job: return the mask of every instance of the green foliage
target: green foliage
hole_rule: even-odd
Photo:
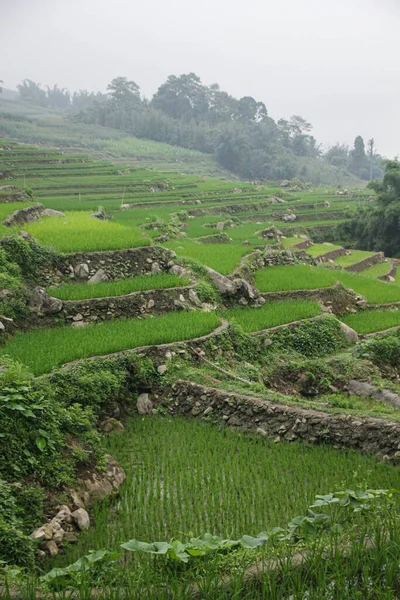
[[[355,313],[344,316],[342,320],[345,323],[355,330],[360,334],[365,334],[382,331],[400,326],[400,311],[396,310],[380,310],[374,309]]]
[[[34,548],[32,540],[22,532],[23,522],[18,513],[22,506],[17,504],[16,496],[16,489],[0,479],[0,562],[24,566],[27,567],[32,567],[34,562]],[[35,510],[35,504],[33,504],[33,510]]]
[[[57,254],[52,250],[34,240],[27,240],[17,235],[10,235],[0,238],[0,248],[4,250],[7,261],[11,263],[16,263],[19,267],[23,276],[27,278],[33,278],[37,277],[43,267],[51,265],[55,266],[57,263]]]
[[[369,360],[375,363],[379,364],[383,363],[395,367],[400,366],[400,339],[398,335],[390,335],[383,337],[374,337],[360,343],[355,347],[354,351],[356,355]]]
[[[156,378],[155,368],[151,360],[143,357],[133,355],[122,358],[98,360],[75,365],[65,370],[56,371],[48,377],[55,395],[62,403],[68,406],[78,403],[83,406],[91,408],[96,415],[104,414],[110,406],[116,403],[120,405],[131,401],[132,393],[143,387],[147,387],[154,383]]]
[[[208,282],[203,280],[198,282],[195,288],[195,292],[196,292],[201,302],[206,302],[212,304],[218,304],[220,300],[220,297],[217,291],[212,284]]]
[[[333,317],[327,316],[323,316],[310,322],[305,322],[293,329],[285,328],[271,335],[271,339],[279,345],[282,349],[286,350],[290,348],[306,356],[312,357],[323,356],[337,352],[346,346],[346,342],[340,327],[339,321]]]

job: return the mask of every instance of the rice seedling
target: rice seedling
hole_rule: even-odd
[[[347,315],[341,320],[358,332],[358,333],[363,334],[371,333],[384,330],[393,327],[400,326],[400,310],[371,310],[369,311],[364,311],[349,315]]]
[[[150,245],[150,240],[146,238],[144,232],[134,227],[127,228],[120,224],[109,221],[104,221],[91,217],[89,213],[71,212],[62,217],[52,217],[29,223],[24,227],[30,234],[43,243],[55,248],[57,251],[66,253],[80,251],[96,251],[129,248]]]
[[[319,303],[311,301],[303,300],[295,301],[291,299],[286,301],[266,302],[261,308],[232,308],[223,312],[223,316],[229,320],[236,323],[242,327],[245,332],[253,332],[264,329],[299,320],[310,318],[321,314],[321,307]]]
[[[120,296],[131,293],[155,289],[164,289],[185,286],[190,284],[190,279],[187,277],[181,277],[166,273],[161,273],[163,274],[138,276],[120,280],[100,282],[92,285],[85,283],[79,283],[65,284],[48,288],[47,291],[51,296],[59,298],[62,300],[79,300],[93,298]]]
[[[245,533],[253,535],[275,526],[283,526],[295,515],[303,513],[316,494],[355,486],[359,477],[370,487],[383,488],[400,488],[400,474],[394,466],[380,463],[373,457],[359,455],[354,452],[340,451],[328,446],[309,446],[299,443],[287,443],[277,444],[254,435],[241,435],[231,429],[220,429],[202,421],[154,416],[129,420],[125,432],[113,436],[107,440],[107,449],[122,465],[127,475],[119,500],[113,509],[107,501],[93,506],[94,527],[81,535],[78,543],[56,559],[52,566],[67,565],[94,548],[117,548],[120,543],[133,538],[145,541],[181,539],[193,532],[197,535],[207,532],[236,540]],[[128,557],[124,567],[134,569],[138,563]]]
[[[175,251],[179,256],[192,259],[200,264],[208,266],[216,270],[221,273],[226,275],[230,273],[238,266],[240,259],[251,251],[251,248],[238,244],[203,244],[187,240],[180,240],[172,242],[166,243],[165,246],[170,249]]]
[[[366,251],[356,250],[351,250],[351,254],[347,255],[340,256],[335,259],[334,258],[334,262],[339,265],[345,267],[352,265],[365,259],[373,255],[375,253]]]
[[[217,327],[220,321],[214,313],[194,312],[175,312],[156,317],[144,319],[126,319],[107,321],[98,324],[88,325],[82,328],[74,328],[65,326],[48,329],[30,331],[25,333],[19,332],[8,340],[0,349],[0,355],[7,355],[22,362],[31,368],[35,375],[39,375],[50,371],[54,368],[73,360],[112,353],[142,346],[159,344],[196,338],[211,332]]]

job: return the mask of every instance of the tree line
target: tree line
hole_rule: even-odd
[[[351,150],[347,146],[337,144],[324,153],[312,134],[312,125],[299,115],[276,121],[271,118],[264,103],[250,96],[244,96],[238,99],[220,89],[219,84],[205,85],[195,73],[168,76],[150,100],[145,98],[136,82],[123,77],[117,77],[112,80],[104,93],[81,90],[72,94],[67,90],[56,85],[43,89],[40,85],[26,78],[18,87],[19,95],[22,100],[45,107],[67,111],[72,119],[90,124],[96,124],[122,130],[137,137],[149,139],[214,155],[221,166],[244,178],[267,180],[290,179],[296,176],[306,180],[312,170],[314,179],[318,177],[318,172],[329,166],[337,175],[338,184],[345,174],[351,173],[365,181],[382,175],[381,158],[375,151],[373,140],[369,141],[369,154],[365,150],[365,145],[361,135],[357,137]]]

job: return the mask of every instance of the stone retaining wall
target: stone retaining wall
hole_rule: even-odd
[[[292,247],[291,245],[291,249],[301,250],[302,249],[306,249],[313,245],[312,244],[311,240],[307,239],[295,244]]]
[[[356,263],[345,268],[346,271],[353,272],[360,272],[373,265],[377,263],[383,262],[384,258],[384,252],[379,252]]]
[[[384,281],[388,282],[396,278],[397,270],[397,264],[393,263],[387,273],[383,275],[378,277],[378,279]]]
[[[186,381],[178,380],[173,385],[166,399],[162,398],[157,401],[166,407],[170,414],[204,418],[246,431],[257,433],[264,437],[272,437],[276,442],[301,440],[316,444],[327,443],[336,448],[347,448],[383,457],[395,462],[400,461],[400,423],[382,419],[333,414],[273,402],[266,394],[264,399],[232,393]]]
[[[333,260],[338,257],[346,254],[347,252],[345,248],[339,248],[334,250],[333,250],[321,255],[317,257],[317,261],[320,262],[327,262],[331,260]]]
[[[335,286],[310,290],[293,290],[278,292],[269,292],[260,294],[266,302],[291,299],[296,300],[303,299],[314,300],[320,302],[326,307],[330,309],[333,314],[340,315],[357,310],[364,309],[366,305],[365,299],[350,289],[346,288],[339,281]]]
[[[154,272],[154,264],[156,262],[161,271],[167,271],[169,262],[176,256],[175,253],[160,246],[146,246],[138,248],[98,252],[79,252],[62,256],[58,263],[57,268],[45,269],[42,273],[42,284],[48,285],[76,279],[75,270],[79,265],[88,265],[88,278],[92,277],[101,268],[110,280],[119,279]]]
[[[38,315],[30,319],[29,326],[34,327],[45,327],[68,324],[78,327],[90,323],[121,318],[127,318],[140,316],[159,315],[173,311],[185,309],[202,305],[194,291],[194,285],[176,288],[156,289],[119,296],[68,301],[63,301],[61,311],[54,314]]]

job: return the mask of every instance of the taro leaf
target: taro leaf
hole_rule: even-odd
[[[243,548],[248,549],[254,549],[264,544],[266,540],[262,538],[255,537],[248,535],[244,535],[239,541],[239,543]]]
[[[172,545],[168,551],[168,555],[170,559],[181,561],[179,562],[187,563],[190,557],[186,550],[186,545],[178,540],[173,540]]]
[[[141,542],[137,540],[133,539],[121,545],[121,547],[129,551],[135,552],[140,551],[153,554],[165,554],[172,548],[171,544],[164,542],[157,542],[151,543]]]

